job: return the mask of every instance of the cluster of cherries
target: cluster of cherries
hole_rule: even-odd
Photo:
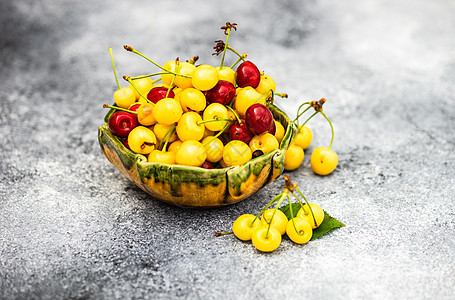
[[[307,243],[313,237],[313,230],[321,225],[324,219],[324,210],[317,204],[308,202],[295,183],[293,183],[287,175],[284,175],[285,181],[284,191],[271,200],[256,216],[251,214],[244,214],[238,217],[233,224],[232,228],[232,232],[219,232],[214,235],[219,236],[233,233],[236,237],[243,241],[252,241],[252,243],[260,252],[271,252],[277,249],[281,243],[283,234],[286,234],[294,243],[301,244]],[[283,211],[278,208],[285,198],[289,201],[290,220]],[[292,208],[292,204],[290,198],[290,194],[299,201],[300,207],[295,217]],[[294,191],[297,191],[306,203],[302,203]],[[276,204],[276,208],[269,208],[272,204]]]
[[[105,104],[104,107],[112,108],[116,110],[110,117],[108,122],[109,130],[122,141],[127,148],[136,153],[146,155],[149,162],[186,165],[206,168],[227,167],[243,164],[255,157],[265,154],[278,148],[285,133],[283,125],[275,119],[266,105],[273,95],[285,96],[275,92],[276,84],[271,77],[260,72],[256,65],[250,61],[245,60],[247,54],[241,55],[219,40],[215,49],[223,48],[223,60],[219,68],[207,64],[195,65],[197,56],[186,62],[180,62],[178,58],[161,66],[130,46],[123,46],[126,50],[138,54],[154,64],[161,70],[157,73],[135,77],[123,76],[130,84],[122,89],[118,82],[111,50],[113,69],[119,89],[114,94],[115,106]],[[231,67],[223,66],[225,49],[231,49],[240,57]],[[223,28],[228,37],[231,30],[236,24],[227,23]],[[152,80],[151,76],[159,76],[158,80]],[[234,72],[233,67],[241,62]]]
[[[121,88],[117,77],[111,48],[110,47],[113,69],[118,88],[114,94],[115,106],[105,104],[104,107],[115,109],[108,122],[109,129],[130,151],[147,156],[149,162],[186,165],[207,168],[222,168],[244,164],[253,158],[267,153],[278,148],[285,133],[285,129],[282,124],[274,119],[266,104],[273,101],[274,96],[287,97],[287,94],[275,93],[276,85],[272,77],[261,72],[253,62],[246,60],[246,54],[242,55],[228,45],[229,35],[237,24],[228,22],[222,28],[227,37],[225,42],[216,40],[215,55],[223,54],[220,66],[216,67],[207,64],[195,65],[198,55],[183,63],[178,59],[169,61],[162,66],[130,46],[123,46],[126,50],[139,55],[158,67],[159,72],[135,77],[123,76],[130,86]],[[333,141],[333,126],[321,108],[325,100],[306,102],[299,107],[295,121],[300,130],[285,153],[285,169],[289,171],[297,169],[303,162],[305,149],[311,144],[313,133],[305,124],[317,113],[321,113],[330,124],[332,131],[332,140],[328,148],[316,147],[311,156],[311,167],[316,174],[323,175],[330,174],[336,167],[338,160],[336,153],[330,149]],[[231,51],[239,57],[230,67],[223,66],[227,49]],[[310,107],[316,111],[300,126],[299,120]],[[154,75],[159,78],[153,80]]]

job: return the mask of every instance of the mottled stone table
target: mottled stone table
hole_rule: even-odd
[[[455,281],[455,17],[454,1],[296,1],[157,1],[124,3],[108,1],[30,1],[4,1],[0,13],[0,220],[0,299],[86,299],[171,298],[356,299],[454,299]],[[316,118],[308,123],[314,133],[314,140],[301,167],[290,175],[310,198],[347,225],[301,247],[285,239],[278,250],[269,254],[258,253],[250,243],[238,241],[233,235],[214,238],[214,232],[228,230],[237,215],[256,212],[283,188],[282,177],[250,198],[234,206],[211,210],[189,210],[164,204],[151,198],[123,177],[103,156],[97,141],[97,130],[105,113],[101,104],[111,102],[115,84],[107,48],[112,45],[119,74],[142,74],[155,70],[141,58],[122,50],[122,44],[130,44],[162,63],[175,57],[186,58],[198,54],[204,63],[217,64],[220,58],[211,56],[214,41],[224,37],[219,29],[227,21],[238,22],[238,30],[231,35],[230,44],[275,78],[279,91],[288,93],[290,98],[276,103],[293,117],[300,102],[326,97],[325,111],[333,122],[336,134],[333,149],[338,153],[340,162],[335,172],[326,178],[315,175],[308,166],[311,150],[330,141],[330,128],[323,118]]]

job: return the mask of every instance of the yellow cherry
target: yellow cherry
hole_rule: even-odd
[[[245,143],[239,140],[232,140],[225,145],[223,152],[223,162],[227,167],[241,165],[251,160],[252,154],[250,147]]]
[[[133,91],[137,100],[141,99],[142,98],[136,90],[136,89],[145,97],[147,97],[148,92],[154,87],[153,80],[148,77],[144,77],[146,78],[142,78],[134,80],[133,79],[134,88],[132,84],[128,85]]]
[[[302,163],[304,158],[304,151],[301,147],[294,144],[291,144],[287,150],[285,152],[285,157],[284,166],[285,170],[290,171],[297,169]]]
[[[327,175],[331,173],[335,170],[338,162],[338,158],[337,154],[333,151],[329,149],[322,147],[318,147],[313,150],[310,161],[312,170],[317,174],[322,176]]]
[[[183,111],[180,104],[171,98],[164,98],[157,102],[153,110],[153,114],[157,122],[160,123],[169,125],[178,122],[178,121],[182,115]]]
[[[256,103],[260,103],[265,105],[265,97],[254,89],[253,87],[249,86],[246,87],[241,89],[237,94],[234,105],[235,109],[241,117],[244,117],[245,115],[246,110],[252,105]]]
[[[181,91],[178,97],[184,112],[193,111],[199,112],[204,110],[206,106],[207,102],[205,96],[201,91],[194,88],[188,88]],[[173,98],[177,101],[175,97]]]
[[[148,158],[148,162],[154,162],[168,164],[175,164],[175,154],[174,152],[170,152],[168,151],[164,152],[160,150],[154,150],[149,154]]]
[[[201,116],[195,112],[186,112],[180,118],[176,127],[176,131],[179,139],[182,141],[193,140],[197,141],[201,140],[205,132],[205,128],[204,124],[197,124],[202,121]]]
[[[164,138],[164,141],[168,139],[169,136],[169,138],[168,143],[171,143],[177,140],[177,135],[175,131],[171,135],[170,131],[173,125],[173,124],[168,125],[166,124],[156,123],[153,129],[153,130],[159,142],[163,140]]]
[[[194,69],[192,76],[192,85],[197,89],[202,91],[206,91],[212,89],[217,83],[219,79],[218,78],[218,73],[217,69],[212,66],[208,65],[200,65]]]
[[[306,219],[313,229],[319,227],[319,225],[323,222],[324,218],[324,212],[322,208],[318,205],[314,203],[310,203],[310,207],[308,207],[308,204],[303,205],[303,207],[298,211],[297,216],[301,218]],[[311,206],[311,211],[310,209]]]
[[[219,80],[224,80],[230,82],[235,85],[235,71],[233,70],[229,67],[223,67],[222,69],[218,69],[218,76]]]
[[[183,142],[181,140],[177,140],[173,142],[172,142],[169,146],[167,150],[169,151],[167,152],[172,152],[176,153],[177,151],[180,147]]]
[[[228,118],[229,114],[228,115],[228,110],[223,104],[217,103],[210,103],[206,108],[203,113],[203,119],[204,121],[217,119],[224,119],[219,121],[213,121],[204,123],[205,127],[212,131],[219,131],[223,129],[229,121],[224,120]]]
[[[252,152],[257,151],[255,150],[260,150],[265,154],[271,151],[279,148],[279,144],[275,136],[267,132],[262,134],[254,136],[249,142],[249,146]]]
[[[303,148],[304,150],[308,148],[310,145],[312,141],[313,136],[312,132],[310,128],[306,126],[302,126],[299,130],[299,131],[294,140],[294,144],[295,144]]]
[[[136,101],[136,97],[134,91],[129,87],[124,87],[114,92],[114,98],[116,105],[122,108],[128,108]]]
[[[176,73],[191,76],[194,71],[196,67],[194,65],[187,62],[180,62],[177,68],[177,69]],[[176,76],[175,81],[174,79],[174,84],[180,88],[184,89],[191,88],[193,87],[192,82],[192,78],[190,77]]]
[[[152,130],[146,127],[142,126],[137,126],[129,133],[128,138],[128,144],[131,150],[136,153],[143,154],[148,154],[156,149],[156,144],[157,142],[156,137]]]
[[[271,94],[271,89],[274,93],[276,89],[276,84],[272,77],[268,75],[261,75],[261,78],[258,87],[256,87],[256,90],[261,94],[270,96]]]
[[[285,134],[285,130],[284,126],[279,122],[280,121],[274,120],[276,129],[275,134],[275,136],[280,144]]]
[[[207,153],[207,159],[208,161],[213,163],[217,162],[221,160],[223,156],[223,152],[224,146],[221,140],[218,138],[211,136],[206,136],[202,141]]]
[[[200,167],[206,160],[207,156],[206,151],[204,147],[200,142],[192,140],[187,140],[182,143],[176,154],[176,162],[177,164]]]
[[[137,111],[138,115],[138,122],[142,125],[146,126],[150,126],[156,123],[157,122],[153,114],[154,106],[154,105],[147,103],[142,103],[139,107]]]

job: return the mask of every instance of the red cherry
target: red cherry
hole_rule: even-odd
[[[229,131],[229,136],[230,140],[238,140],[242,141],[247,144],[248,144],[253,137],[254,135],[247,126],[246,123],[244,119],[239,119],[241,120],[241,124],[237,121],[236,121],[230,126]]]
[[[147,95],[147,99],[151,101],[156,104],[159,100],[166,98],[167,92],[168,92],[168,88],[167,87],[159,86],[160,87],[155,87],[151,89]],[[173,91],[171,90],[170,90],[168,95],[167,98],[174,98],[175,95]]]
[[[238,67],[236,73],[237,71],[236,81],[237,85],[243,88],[243,87],[250,86],[254,88],[258,87],[261,77],[259,70],[256,66],[255,64],[250,61],[246,61],[241,64]]]
[[[130,131],[136,127],[138,123],[136,115],[127,112],[121,111],[116,111],[109,119],[108,124],[110,132],[117,136],[122,137],[127,137]]]
[[[245,120],[248,127],[254,135],[258,135],[267,131],[268,131],[274,122],[273,116],[269,109],[264,105],[259,103],[255,103],[248,108],[245,114]]]
[[[202,168],[207,169],[213,169],[213,165],[208,161],[206,160],[201,166]]]
[[[235,87],[231,82],[223,80],[219,80],[217,84],[210,90],[205,93],[206,98],[209,103],[219,103],[225,105],[227,105],[234,97],[236,93],[236,91]]]
[[[276,125],[274,121],[273,121],[271,126],[268,131],[268,133],[273,134],[271,135],[275,135],[276,131]]]
[[[123,139],[122,142],[125,147],[130,150],[131,150],[129,146],[128,139],[126,138],[127,139]]]

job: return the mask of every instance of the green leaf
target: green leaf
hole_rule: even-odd
[[[324,235],[330,231],[334,229],[340,228],[345,226],[345,224],[339,221],[331,216],[324,210],[324,219],[320,226],[313,230],[313,235],[311,239],[312,240],[316,239]],[[293,203],[286,205],[279,208],[286,216],[289,220],[296,216],[300,208],[300,203]],[[291,212],[290,205],[292,205],[292,216]]]

